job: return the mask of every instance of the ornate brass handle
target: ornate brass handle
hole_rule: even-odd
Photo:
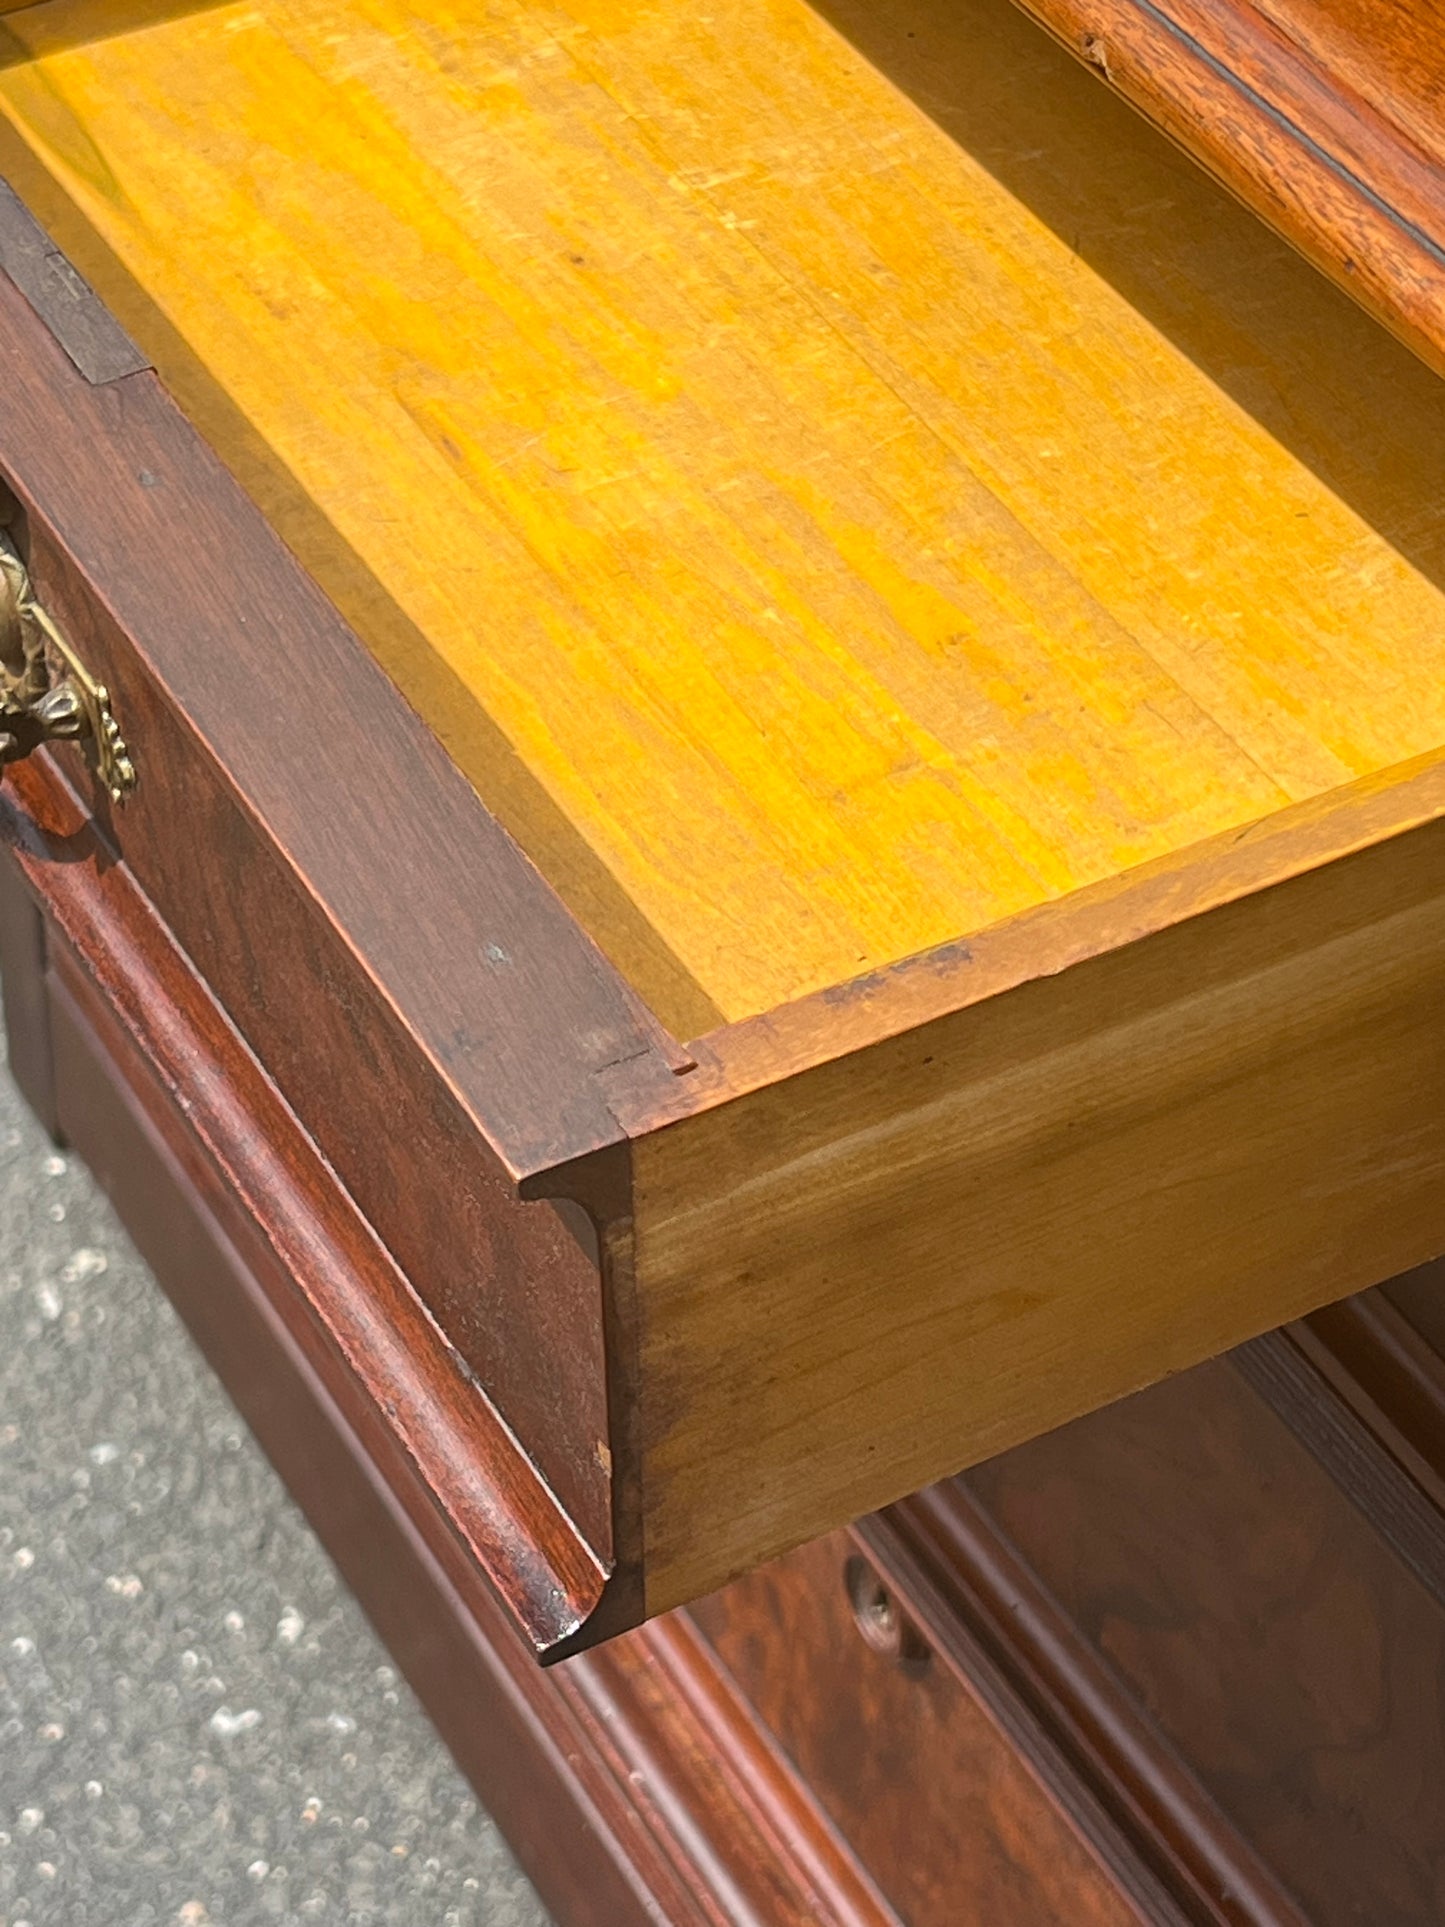
[[[0,766],[20,760],[44,742],[71,740],[79,741],[114,802],[122,804],[137,785],[136,771],[111,709],[107,689],[92,677],[36,597],[26,566],[10,539],[0,531]]]

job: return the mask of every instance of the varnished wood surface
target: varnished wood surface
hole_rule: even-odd
[[[93,383],[109,382],[150,366],[147,360],[79,276],[7,183],[0,182],[0,268],[16,285],[87,380]]]
[[[1364,1424],[1437,1515],[1445,1518],[1445,1323],[1441,1286],[1445,1268],[1438,1260],[1370,1292],[1325,1309],[1291,1330],[1290,1338]]]
[[[1323,75],[1332,77],[1342,94],[1353,93],[1433,164],[1445,163],[1445,114],[1441,107],[1445,89],[1445,51],[1431,7],[1380,0],[1257,0],[1257,11]],[[1433,210],[1438,222],[1445,212],[1437,202]]]
[[[317,548],[369,641],[602,940],[683,1031],[709,1008],[733,1018],[942,941],[1445,741],[1438,485],[1445,393],[1004,7],[894,5],[842,26],[876,65],[795,0],[760,0],[701,20],[663,7],[439,14],[412,0],[131,12],[119,36],[92,0],[49,0],[14,19],[20,46],[0,84],[21,182],[228,455],[240,437],[305,559]],[[906,47],[930,79],[926,111],[889,83]]]
[[[448,1345],[388,1252],[211,997],[205,992],[123,867],[105,859],[92,832],[72,819],[67,837],[58,835],[66,799],[51,795],[46,840],[15,808],[8,779],[0,800],[0,838],[62,935],[50,961],[71,1023],[97,1031],[138,1102],[169,1125],[192,1188],[230,1201],[251,1265],[270,1290],[275,1315],[295,1336],[313,1372],[362,1439],[381,1476],[405,1499],[439,1562],[455,1573],[489,1577],[539,1652],[571,1636],[598,1604],[608,1569],[511,1434],[456,1350]],[[57,1091],[56,1119],[113,1188],[126,1178],[124,1157],[82,1112],[70,1117]]]
[[[6,374],[0,472],[22,503],[37,587],[108,685],[148,764],[148,777],[123,816],[91,799],[107,833],[243,1031],[269,1024],[263,1059],[289,1047],[315,1076],[328,1052],[292,1020],[308,985],[316,996],[309,1023],[346,1025],[372,1002],[430,1058],[433,1083],[452,1091],[506,1173],[526,1172],[616,1141],[620,1133],[594,1073],[619,1061],[665,1085],[685,1058],[569,915],[150,373],[93,386],[82,376],[8,277],[0,276],[0,362]]]
[[[1288,1426],[1313,1459],[1355,1503],[1392,1554],[1438,1602],[1445,1605],[1445,1537],[1441,1531],[1438,1477],[1421,1482],[1419,1454],[1403,1456],[1392,1416],[1382,1425],[1371,1408],[1374,1399],[1339,1397],[1344,1371],[1330,1370],[1324,1361],[1333,1345],[1320,1342],[1333,1329],[1335,1344],[1341,1336],[1337,1305],[1281,1331],[1266,1334],[1230,1353],[1231,1362],[1271,1411]],[[1357,1330],[1346,1335],[1349,1378],[1355,1378],[1355,1357],[1365,1353]],[[1390,1387],[1391,1405],[1403,1386]]]
[[[93,388],[67,363],[13,291],[0,288],[11,366],[7,461],[27,506],[36,578],[113,688],[156,763],[127,817],[107,827],[197,965],[603,1565],[615,1567],[604,1614],[580,1612],[579,1642],[671,1605],[870,1506],[1440,1249],[1437,1156],[1440,767],[1381,777],[1182,863],[1123,880],[875,984],[792,1008],[804,1047],[781,1017],[751,1054],[747,1036],[714,1036],[691,1075],[628,995],[143,375]],[[246,595],[262,581],[287,609],[293,667],[347,695],[323,733],[269,695],[274,640],[251,623]],[[605,1278],[550,1214],[516,1204],[503,1177],[542,1151],[534,1194],[573,1189],[601,1224]],[[27,776],[34,852],[58,863],[79,819],[50,824]],[[451,918],[448,885],[470,876],[469,919]],[[163,548],[172,564],[162,589],[141,559]],[[1085,1266],[1070,1270],[1083,1224],[1098,1227]],[[421,820],[381,804],[426,793]],[[881,1009],[884,1042],[854,1051]]]
[[[1437,369],[1445,368],[1445,230],[1439,186],[1445,134],[1441,105],[1445,63],[1434,7],[1387,0],[1268,0],[1244,6],[1228,0],[1021,0],[1099,75],[1159,124]]]
[[[1097,1812],[1075,1813],[1020,1743],[1020,1732],[973,1678],[964,1678],[919,1634],[918,1658],[908,1666],[869,1645],[855,1623],[846,1585],[848,1559],[860,1557],[855,1541],[839,1533],[696,1605],[692,1616],[840,1829],[913,1927],[1182,1927],[1186,1917],[1137,1865]],[[1090,1820],[1129,1869],[1124,1874],[1090,1834]],[[904,1597],[894,1595],[895,1610],[906,1612]]]
[[[201,1346],[297,1499],[562,1927],[905,1927],[700,1642],[684,1626],[656,1628],[546,1675],[476,1571],[445,1570],[428,1541],[426,1510],[390,1479],[372,1427],[334,1393],[278,1291],[268,1244],[285,1247],[289,1201],[271,1187],[263,1226],[233,1191],[198,1177],[188,1116],[156,1095],[144,1063],[127,1058],[108,1012],[96,1030],[52,979],[48,993],[40,974],[41,948],[8,941],[23,933],[10,896],[1,901],[7,1018],[14,1026],[47,1001],[54,1015],[56,1065],[67,1122]],[[324,1178],[307,1208],[331,1212]]]
[[[1047,1826],[1002,1819],[970,1853],[966,1804],[955,1793],[950,1826],[925,1823],[936,1789],[952,1781],[976,1799],[997,1796],[1010,1782],[975,1760],[955,1777],[940,1761],[943,1745],[968,1745],[975,1719],[956,1703],[936,1728],[940,1664],[964,1662],[972,1692],[984,1689],[995,1661],[1012,1691],[1170,1888],[1188,1919],[1255,1927],[1343,1927],[1361,1920],[1420,1924],[1437,1918],[1442,1866],[1438,1773],[1444,1600],[1415,1574],[1396,1540],[1392,1501],[1360,1466],[1433,1416],[1437,1441],[1445,1402],[1439,1355],[1418,1351],[1408,1380],[1400,1374],[1401,1335],[1381,1294],[1367,1294],[1270,1344],[1314,1343],[1309,1358],[1335,1366],[1291,1413],[1237,1353],[924,1493],[857,1528],[898,1621],[919,1632],[896,1658],[881,1637],[848,1655],[844,1538],[809,1548],[693,1609],[732,1671],[850,1833],[929,1920],[935,1903],[968,1920],[977,1878],[988,1896],[981,1918],[1007,1917],[1007,1903],[987,1887],[1000,1855],[1051,1838]],[[1428,1323],[1442,1300],[1438,1265],[1392,1287]],[[1010,1730],[1015,1763],[1031,1759],[1027,1716]],[[1445,1546],[1445,1516],[1431,1497],[1429,1531]],[[908,1818],[881,1822],[901,1786]],[[957,1852],[968,1854],[969,1878],[956,1875]]]
[[[1147,1710],[1224,1810],[1298,1894],[1310,1920],[1326,1927],[1365,1920],[1420,1927],[1438,1920],[1445,1855],[1445,1817],[1437,1793],[1445,1763],[1441,1686],[1445,1678],[1445,1623],[1439,1603],[1377,1535],[1355,1496],[1348,1497],[1226,1362],[1220,1361],[976,1470],[965,1480],[1122,1682]]]
[[[958,1479],[922,1491],[898,1508],[860,1522],[854,1530],[889,1575],[891,1590],[903,1602],[932,1599],[934,1635],[965,1651],[970,1641],[987,1656],[1068,1761],[1074,1777],[1091,1791],[1191,1919],[1237,1927],[1306,1927],[1307,1915],[1269,1860],[1234,1825],[1142,1703],[1123,1690],[1089,1634],[1052,1595],[1001,1526]]]
[[[7,280],[0,280],[0,349],[7,371],[2,467],[26,503],[25,539],[40,593],[112,690],[145,772],[141,794],[114,820],[102,796],[88,798],[145,891],[466,1360],[602,1557],[611,1545],[604,1371],[596,1267],[547,1208],[518,1210],[507,1166],[594,1147],[621,1135],[587,1068],[588,1056],[668,1078],[671,1051],[636,1045],[659,1033],[240,494],[146,374],[95,387],[84,380]],[[332,692],[325,728],[278,690],[277,636],[257,609],[285,610],[285,669],[294,688]],[[78,814],[51,819],[43,785],[31,791],[38,841],[61,866]],[[464,914],[451,893],[468,876]]]
[[[868,1557],[923,1641],[899,1661],[865,1643],[845,1603],[846,1544],[816,1547],[698,1609],[709,1645],[681,1617],[541,1676],[474,1575],[443,1574],[377,1453],[378,1433],[342,1414],[277,1286],[303,1217],[334,1225],[345,1212],[320,1161],[294,1166],[298,1189],[244,1182],[247,1158],[270,1160],[283,1138],[262,1104],[220,1184],[194,1156],[217,1120],[175,1100],[126,1037],[128,998],[86,1014],[52,977],[60,1088],[69,1129],[108,1180],[129,1223],[565,1927],[912,1927],[929,1920],[1067,1927],[1088,1920],[1185,1918],[1230,1927],[1341,1927],[1438,1919],[1442,1731],[1431,1680],[1445,1661],[1443,1606],[1402,1565],[1370,1513],[1370,1488],[1327,1471],[1227,1362],[1205,1368],[972,1474],[967,1531],[946,1488],[866,1528]],[[1445,1403],[1418,1355],[1403,1394],[1401,1333],[1359,1333],[1333,1313],[1318,1332],[1344,1372],[1365,1372],[1351,1410],[1437,1457]],[[14,943],[16,903],[4,897],[6,993],[10,1021],[45,1000],[36,943]],[[1438,1313],[1439,1269],[1398,1289],[1423,1327]],[[980,1550],[980,1506],[990,1508],[996,1556]],[[125,891],[113,875],[97,893],[115,911]],[[170,980],[184,1009],[197,989],[184,972]],[[233,1077],[229,1093],[244,1111],[256,1094]]]

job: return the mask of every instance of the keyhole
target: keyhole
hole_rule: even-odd
[[[899,1605],[892,1591],[864,1558],[854,1554],[845,1563],[844,1582],[857,1626],[865,1641],[875,1650],[912,1671],[921,1670],[929,1661],[931,1649]]]

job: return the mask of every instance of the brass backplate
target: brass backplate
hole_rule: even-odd
[[[9,537],[0,530],[0,765],[21,760],[44,742],[77,741],[114,802],[122,804],[137,786],[136,770],[113,713],[107,688],[92,677],[36,596],[26,564]]]

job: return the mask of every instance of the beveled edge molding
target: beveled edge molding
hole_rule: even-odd
[[[1017,4],[1433,368],[1445,373],[1445,236],[1442,232],[1438,153],[1430,154],[1361,95],[1357,76],[1325,66],[1283,28],[1242,0],[1017,0]],[[1372,48],[1363,40],[1354,49],[1367,67]]]
[[[1445,1362],[1387,1294],[1438,1268],[1427,1265],[1246,1344],[1230,1355],[1233,1364],[1425,1588],[1445,1607]]]
[[[752,1842],[753,1865],[786,1871],[789,1918],[812,1927],[905,1927],[902,1921],[821,1810],[808,1787],[754,1712],[685,1610],[649,1623],[549,1674],[587,1723],[620,1782],[632,1786],[645,1820],[661,1838],[693,1840],[688,1859],[707,1870],[709,1892],[729,1900],[725,1927],[752,1927],[771,1916],[716,1853],[719,1840]],[[696,1830],[698,1790],[705,1779],[708,1803],[734,1815],[725,1832]]]
[[[17,804],[17,794],[46,814],[65,810],[67,799],[54,774],[33,763],[0,787],[0,841],[65,941],[48,965],[73,1010],[127,1067],[132,1084],[199,1190],[223,1194],[258,1253],[255,1270],[319,1376],[365,1441],[382,1475],[401,1491],[437,1557],[460,1574],[484,1573],[541,1655],[583,1627],[609,1588],[609,1575],[435,1324],[269,1078],[175,945],[123,865],[114,862],[76,810],[61,853]]]
[[[410,1493],[399,1489],[273,1277],[287,1231],[259,1222],[197,1148],[170,1092],[128,1060],[133,1046],[112,1021],[103,1037],[61,976],[87,996],[73,966],[54,956],[49,971],[27,925],[39,915],[9,856],[0,857],[0,919],[8,1019],[16,1035],[50,996],[60,1072],[76,1150],[93,1161],[161,1283],[550,1909],[572,1927],[903,1927],[685,1617],[651,1624],[559,1669],[540,1670],[507,1607],[475,1570],[448,1559]]]
[[[1294,1899],[1123,1692],[1031,1569],[960,1481],[947,1481],[915,1495],[853,1529],[878,1560],[904,1563],[904,1592],[913,1610],[932,1593],[945,1603],[927,1619],[930,1639],[969,1638],[980,1656],[963,1661],[976,1689],[993,1674],[1036,1724],[1018,1727],[1015,1743],[1050,1777],[1058,1798],[1122,1875],[1131,1866],[1149,1921],[1248,1920],[1255,1927],[1310,1927]]]

